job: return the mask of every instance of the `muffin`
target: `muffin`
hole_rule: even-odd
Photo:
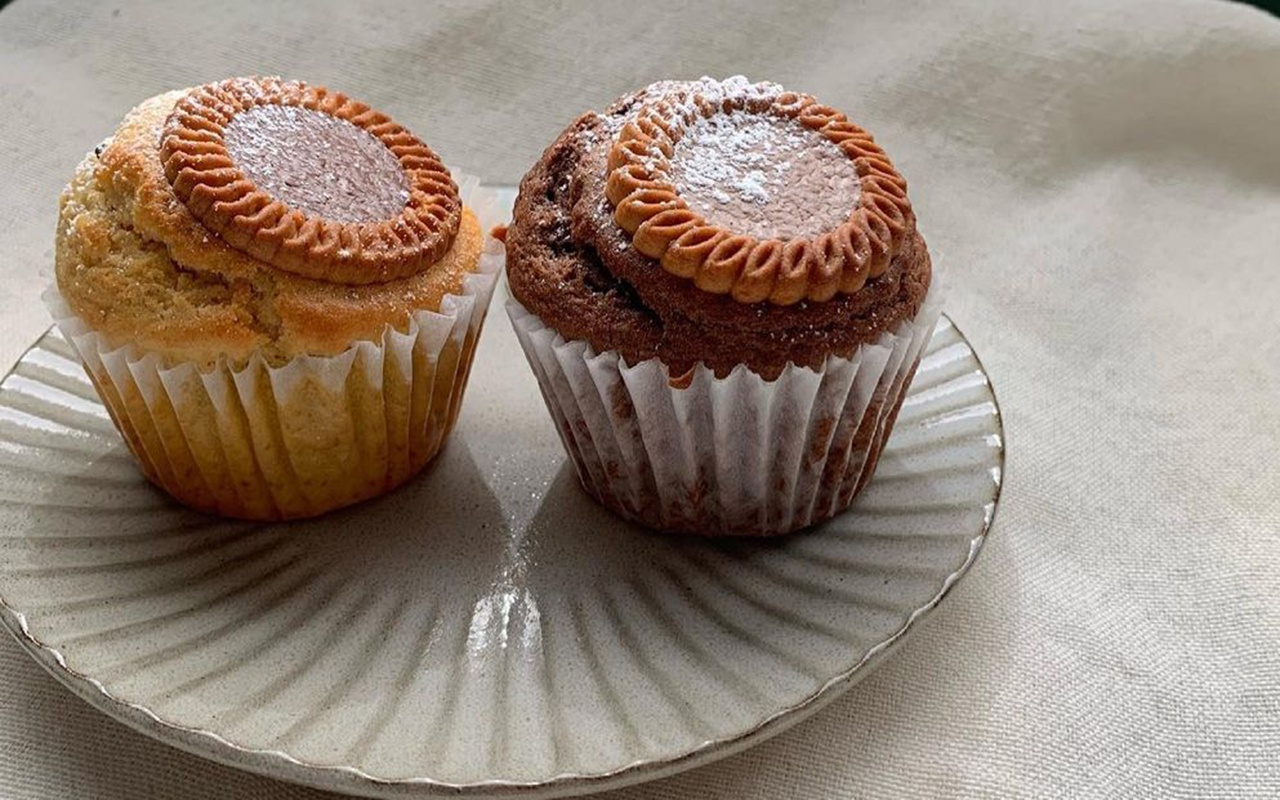
[[[232,517],[266,520],[308,517],[385,493],[420,471],[439,450],[455,420],[502,255],[500,246],[486,238],[469,200],[482,196],[470,180],[462,191],[431,148],[384,114],[326,88],[272,78],[239,78],[153,97],[129,112],[114,135],[86,156],[62,196],[56,237],[55,278],[45,298],[145,476],[185,505]]]
[[[619,99],[604,112],[581,115],[557,138],[523,180],[506,240],[510,318],[585,491],[620,515],[656,529],[700,534],[771,535],[794,531],[843,512],[870,478],[939,313],[928,251],[918,230],[903,178],[870,134],[815,97],[740,78],[659,82]]]

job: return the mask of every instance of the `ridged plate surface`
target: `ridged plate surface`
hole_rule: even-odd
[[[976,556],[995,510],[1004,456],[995,397],[972,350],[945,316],[920,367],[875,478],[851,512],[809,532],[770,542],[695,541],[651,534],[618,521],[581,493],[506,320],[495,314],[486,330],[459,427],[436,465],[394,495],[311,522],[259,526],[211,518],[179,508],[142,479],[65,341],[54,331],[37,342],[0,388],[0,615],[26,648],[68,687],[102,710],[166,742],[223,762],[289,780],[370,796],[411,796],[457,789],[474,794],[558,795],[604,789],[667,774],[742,749],[817,709],[861,676],[950,588]]]

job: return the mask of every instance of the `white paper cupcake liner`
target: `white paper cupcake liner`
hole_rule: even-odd
[[[512,298],[506,308],[561,438],[585,489],[602,503],[623,516],[656,529],[710,535],[773,535],[800,529],[843,511],[869,478],[915,368],[941,312],[940,292],[931,288],[917,315],[846,358],[829,357],[820,371],[791,364],[772,382],[740,365],[722,379],[699,363],[687,387],[672,387],[667,366],[655,358],[629,366],[616,351],[596,353],[586,341],[567,340]]]
[[[477,270],[464,277],[459,293],[445,295],[438,311],[416,311],[402,333],[388,324],[379,341],[359,341],[335,356],[301,356],[274,367],[259,353],[239,367],[223,359],[212,365],[175,362],[133,344],[115,348],[72,311],[53,284],[42,295],[63,335],[77,351],[108,410],[147,477],[187,505],[225,515],[258,519],[308,517],[383,493],[412,477],[436,454],[456,419],[474,351],[505,255],[501,244],[487,237]],[[463,199],[487,231],[495,219],[496,196],[470,177],[455,176]]]

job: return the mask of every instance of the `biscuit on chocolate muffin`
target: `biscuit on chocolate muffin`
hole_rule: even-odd
[[[605,194],[608,155],[615,135],[635,116],[635,109],[659,96],[697,92],[699,82],[659,84],[621,98],[602,113],[585,113],[564,131],[523,179],[507,238],[508,278],[513,296],[567,338],[588,340],[597,352],[616,350],[631,364],[657,356],[679,376],[700,362],[722,377],[740,363],[766,378],[776,377],[788,362],[818,368],[829,354],[844,357],[917,313],[932,277],[929,255],[908,204],[905,213],[903,244],[883,273],[854,293],[842,293],[823,303],[804,300],[785,305],[767,301],[743,304],[731,296],[701,290],[691,281],[668,272],[634,247],[630,234],[614,221],[614,210]],[[755,202],[749,190],[720,194],[728,200],[718,205],[731,209],[748,207]],[[796,124],[799,139],[820,140],[819,135]],[[805,202],[822,200],[821,191],[805,191]],[[799,184],[793,171],[784,177]]]
[[[602,113],[584,113],[561,134],[524,178],[505,240],[513,324],[585,490],[615,512],[656,529],[704,534],[771,535],[796,530],[841,512],[869,479],[939,310],[931,292],[931,262],[901,175],[869,133],[812,97],[739,77],[727,80],[664,81],[622,97]]]

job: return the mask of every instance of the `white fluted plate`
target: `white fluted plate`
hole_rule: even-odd
[[[69,348],[55,331],[41,339],[0,386],[0,617],[37,660],[86,701],[146,734],[204,757],[287,780],[373,797],[400,797],[452,792],[546,797],[606,789],[669,774],[741,750],[813,712],[865,674],[942,597],[973,562],[992,519],[1000,486],[1003,446],[999,414],[984,372],[968,344],[945,316],[919,369],[875,477],[850,512],[809,532],[766,542],[688,540],[653,534],[618,521],[580,491],[509,325],[490,319],[459,426],[436,465],[391,496],[306,523],[255,525],[222,520],[181,509],[142,479]]]

